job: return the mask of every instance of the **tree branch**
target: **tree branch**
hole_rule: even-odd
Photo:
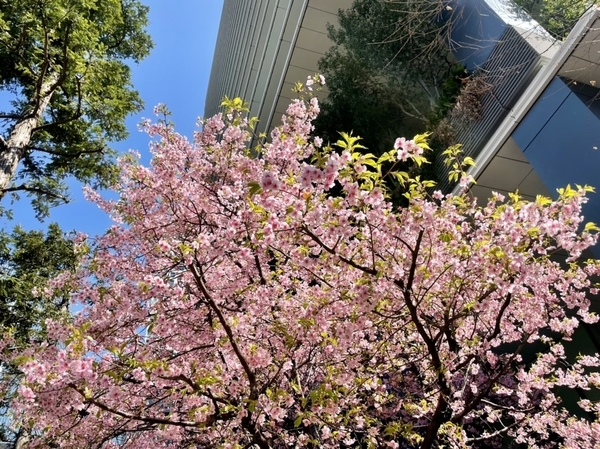
[[[500,429],[494,432],[480,437],[469,438],[465,441],[468,443],[474,443],[489,440],[496,437],[500,436],[506,433],[510,429],[518,425],[520,425],[523,419],[519,419],[521,420],[517,420],[511,424]]]
[[[247,361],[236,342],[231,327],[225,318],[220,309],[213,300],[204,283],[202,274],[200,273],[196,264],[192,264],[190,268],[197,285],[211,308],[216,314],[227,335],[234,352],[236,355],[245,372],[249,382],[251,391],[250,399],[257,399],[256,377],[254,372],[250,367]]]
[[[120,37],[117,39],[115,43],[111,45],[107,45],[107,50],[114,50],[121,46],[121,45],[125,40],[127,37],[127,31],[126,22],[127,17],[124,5],[122,0],[120,3],[121,7],[121,11],[123,18],[124,25],[123,30]]]
[[[19,114],[0,114],[0,119],[7,120],[19,120],[24,118],[27,117]]]
[[[37,187],[33,187],[26,184],[22,184],[19,186],[15,186],[2,189],[0,191],[2,194],[10,192],[20,191],[24,191],[41,195],[44,195],[67,202],[68,202],[68,198],[61,195],[42,188]]]
[[[510,304],[512,299],[512,294],[508,293],[504,301],[501,306],[495,322],[495,327],[493,333],[486,338],[486,341],[491,341],[499,335],[501,331],[501,327],[502,319],[506,310]]]
[[[41,10],[39,13],[41,17],[43,28],[44,26],[44,39],[43,58],[43,62],[36,86],[36,106],[34,107],[34,111],[37,110],[40,100],[42,93],[42,88],[44,84],[44,78],[48,70],[50,64],[49,57],[49,48],[48,29],[47,29],[43,13]]]
[[[413,303],[411,293],[417,267],[417,260],[425,230],[421,230],[418,235],[414,249],[412,249],[412,262],[406,284],[401,280],[395,280],[394,283],[403,291],[404,302],[409,311],[412,321],[425,344],[429,353],[433,367],[437,374],[437,383],[440,390],[437,403],[436,408],[429,424],[422,444],[420,449],[427,449],[432,448],[440,427],[444,421],[448,406],[447,398],[451,393],[446,380],[439,352],[434,341],[428,333],[423,324],[417,309],[417,305]]]
[[[254,260],[259,274],[260,280],[260,284],[262,285],[266,285],[267,283],[265,278],[263,274],[261,266],[260,261],[257,254],[254,254]]]
[[[50,149],[39,147],[28,146],[27,150],[33,151],[37,151],[57,156],[68,158],[76,158],[84,155],[101,153],[106,150],[105,146],[100,147],[94,150],[84,150],[78,151],[71,153],[56,151]]]
[[[77,107],[75,114],[68,118],[48,123],[43,124],[32,129],[32,133],[54,126],[56,126],[64,124],[80,119],[83,115],[81,108],[82,97],[81,92],[81,79],[77,76],[77,94],[78,98]],[[49,91],[53,91],[59,84],[60,78],[55,84],[56,87],[53,86]]]
[[[67,76],[68,68],[68,60],[69,62],[67,47],[68,47],[69,37],[71,29],[71,25],[70,22],[67,26],[63,43],[63,53],[62,70],[59,76],[56,81],[51,87],[49,92],[54,92],[65,80]],[[79,79],[78,82],[79,85]]]
[[[428,120],[418,111],[416,107],[411,101],[407,100],[406,101],[407,103],[411,105],[412,108],[416,110],[419,115],[414,114],[407,111],[400,102],[394,102],[400,109],[404,114],[411,117],[426,123]]]
[[[331,248],[330,248],[321,241],[319,237],[314,234],[306,225],[302,226],[302,230],[318,244],[322,248],[329,253],[336,256],[345,263],[365,273],[373,275],[378,275],[378,270],[360,265],[352,260],[338,254]]]
[[[94,398],[88,398],[82,390],[73,384],[70,384],[69,387],[78,392],[84,398],[84,402],[94,405],[102,410],[130,420],[153,424],[157,424],[170,425],[180,427],[195,427],[197,428],[208,427],[212,425],[217,421],[232,418],[236,415],[232,412],[227,413],[220,416],[210,415],[204,422],[184,421],[175,421],[167,419],[155,417],[144,417],[120,411],[112,408]]]
[[[473,398],[469,404],[465,404],[464,408],[459,414],[452,417],[452,422],[457,423],[461,422],[465,416],[478,406],[490,392],[497,382],[507,371],[523,350],[531,334],[526,334],[522,339],[518,348],[514,351],[501,369],[496,372],[494,376],[486,380],[487,386],[479,391],[479,393]],[[524,410],[526,413],[528,410]]]

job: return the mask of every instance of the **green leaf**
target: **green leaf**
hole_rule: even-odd
[[[471,157],[465,157],[463,160],[463,165],[468,166],[475,166],[476,163],[475,162]]]
[[[248,183],[249,193],[250,197],[254,196],[254,195],[262,193],[262,189],[261,185],[257,182],[250,182]]]
[[[377,163],[380,164],[384,162],[392,160],[392,156],[393,157],[390,153],[392,152],[387,152],[385,153],[384,153],[378,158]]]
[[[542,195],[537,195],[536,198],[535,203],[541,206],[544,206],[552,203],[552,199],[549,198]]]
[[[592,232],[592,231],[596,232],[600,231],[600,227],[598,227],[595,223],[591,222],[587,222],[584,228],[584,231],[588,232]]]
[[[294,421],[294,428],[298,428],[301,425],[304,418],[305,417],[301,414],[299,414],[297,418]]]
[[[362,163],[365,165],[367,165],[377,169],[379,167],[378,163],[371,159],[367,159],[362,161]]]

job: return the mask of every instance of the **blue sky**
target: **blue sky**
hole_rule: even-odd
[[[137,125],[144,117],[153,119],[152,108],[159,103],[165,103],[172,112],[177,131],[188,136],[192,135],[198,117],[202,116],[223,1],[219,0],[142,0],[150,9],[148,30],[155,44],[152,53],[137,65],[132,66],[133,83],[145,102],[145,111],[128,119],[127,124],[131,136],[125,141],[111,145],[120,151],[136,150],[140,152],[145,163],[149,160],[148,137],[137,130]],[[43,224],[35,219],[28,200],[24,198],[13,206],[14,216],[13,221],[1,220],[0,226],[8,230],[18,223],[27,229],[42,229],[55,220],[66,231],[74,229],[93,235],[103,233],[111,223],[108,217],[93,204],[86,202],[82,194],[80,185],[74,185],[71,191],[71,203],[51,209],[50,217]]]

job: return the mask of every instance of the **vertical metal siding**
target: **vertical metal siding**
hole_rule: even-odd
[[[490,86],[489,90],[481,96],[481,117],[469,123],[451,119],[450,123],[456,134],[456,141],[463,145],[463,155],[475,158],[496,129],[512,108],[522,92],[533,78],[541,66],[539,54],[512,26],[508,26],[484,65],[479,74],[484,77]],[[439,183],[438,188],[447,193],[455,186],[448,181],[449,169],[444,165],[442,159],[437,161]]]

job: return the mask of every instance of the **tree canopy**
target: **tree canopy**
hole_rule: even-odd
[[[51,224],[45,234],[41,231],[25,231],[17,226],[10,234],[3,231],[0,236],[0,327],[13,329],[16,342],[26,342],[42,331],[44,319],[66,312],[69,299],[67,294],[56,295],[51,298],[44,298],[43,291],[47,283],[63,271],[75,269],[76,257],[71,239],[63,233],[57,224]]]
[[[58,291],[71,290],[73,303],[82,309],[77,315],[48,322],[48,341],[27,349],[16,360],[25,376],[14,406],[15,419],[31,430],[33,447],[100,448],[196,447],[201,448],[365,447],[376,448],[491,447],[509,441],[534,447],[597,447],[600,405],[587,394],[597,390],[600,359],[594,352],[567,356],[566,344],[581,323],[597,322],[587,295],[598,292],[592,278],[600,274],[600,261],[579,262],[582,252],[597,241],[597,226],[583,223],[581,212],[589,187],[565,187],[556,201],[541,197],[532,202],[496,194],[482,207],[470,196],[464,168],[473,163],[455,147],[446,150],[453,176],[464,189],[459,195],[427,194],[431,184],[397,170],[403,160],[423,164],[428,147],[424,136],[390,142],[390,149],[378,157],[357,152],[358,140],[346,134],[339,142],[340,154],[322,146],[321,139],[310,137],[319,102],[307,96],[290,104],[282,126],[274,130],[259,159],[246,146],[252,134],[240,100],[226,101],[227,112],[207,120],[191,142],[164,120],[145,124],[153,140],[151,166],[141,166],[133,153],[122,159],[118,201],[108,201],[94,194],[95,201],[120,222],[96,241],[78,241],[76,247],[85,257],[77,272],[60,275],[50,286]],[[396,209],[386,198],[389,177],[406,184],[408,207]],[[573,412],[562,405],[564,392],[580,395]],[[332,185],[340,185],[340,195],[330,195]],[[554,260],[554,253],[566,258],[566,263]]]
[[[124,139],[127,133],[124,121],[126,116],[141,109],[142,101],[131,84],[129,62],[137,62],[147,55],[153,44],[146,30],[148,8],[136,0],[0,0],[0,89],[12,95],[12,101],[5,105],[0,117],[4,123],[0,144],[0,199],[8,193],[29,195],[38,217],[47,215],[48,207],[68,199],[65,177],[72,176],[85,183],[106,186],[115,180],[114,152],[107,146],[109,142]]]
[[[577,21],[587,8],[595,3],[591,0],[512,0],[518,5],[523,8],[551,34],[556,38],[562,40],[567,36]]]
[[[323,105],[323,113],[315,123],[317,134],[334,142],[338,139],[337,131],[352,130],[363,138],[365,146],[378,155],[385,150],[387,142],[395,135],[423,132],[430,120],[430,116],[443,94],[443,87],[453,68],[443,37],[444,30],[435,20],[441,6],[433,2],[414,0],[398,1],[356,0],[349,9],[338,11],[338,26],[329,26],[329,36],[335,44],[319,62],[319,70],[326,76],[329,93]]]
[[[72,240],[61,231],[57,224],[51,224],[46,232],[36,231],[25,231],[17,226],[10,234],[2,230],[0,237],[0,331],[9,342],[8,352],[13,353],[33,342],[43,342],[45,337],[45,319],[68,315],[69,295],[65,292],[57,292],[50,297],[46,297],[43,293],[49,282],[64,271],[74,270],[77,258]],[[0,381],[5,387],[6,396],[0,395],[0,416],[6,416],[9,404],[20,378],[19,372],[12,363],[0,363]],[[13,439],[6,423],[0,420],[0,441]]]

